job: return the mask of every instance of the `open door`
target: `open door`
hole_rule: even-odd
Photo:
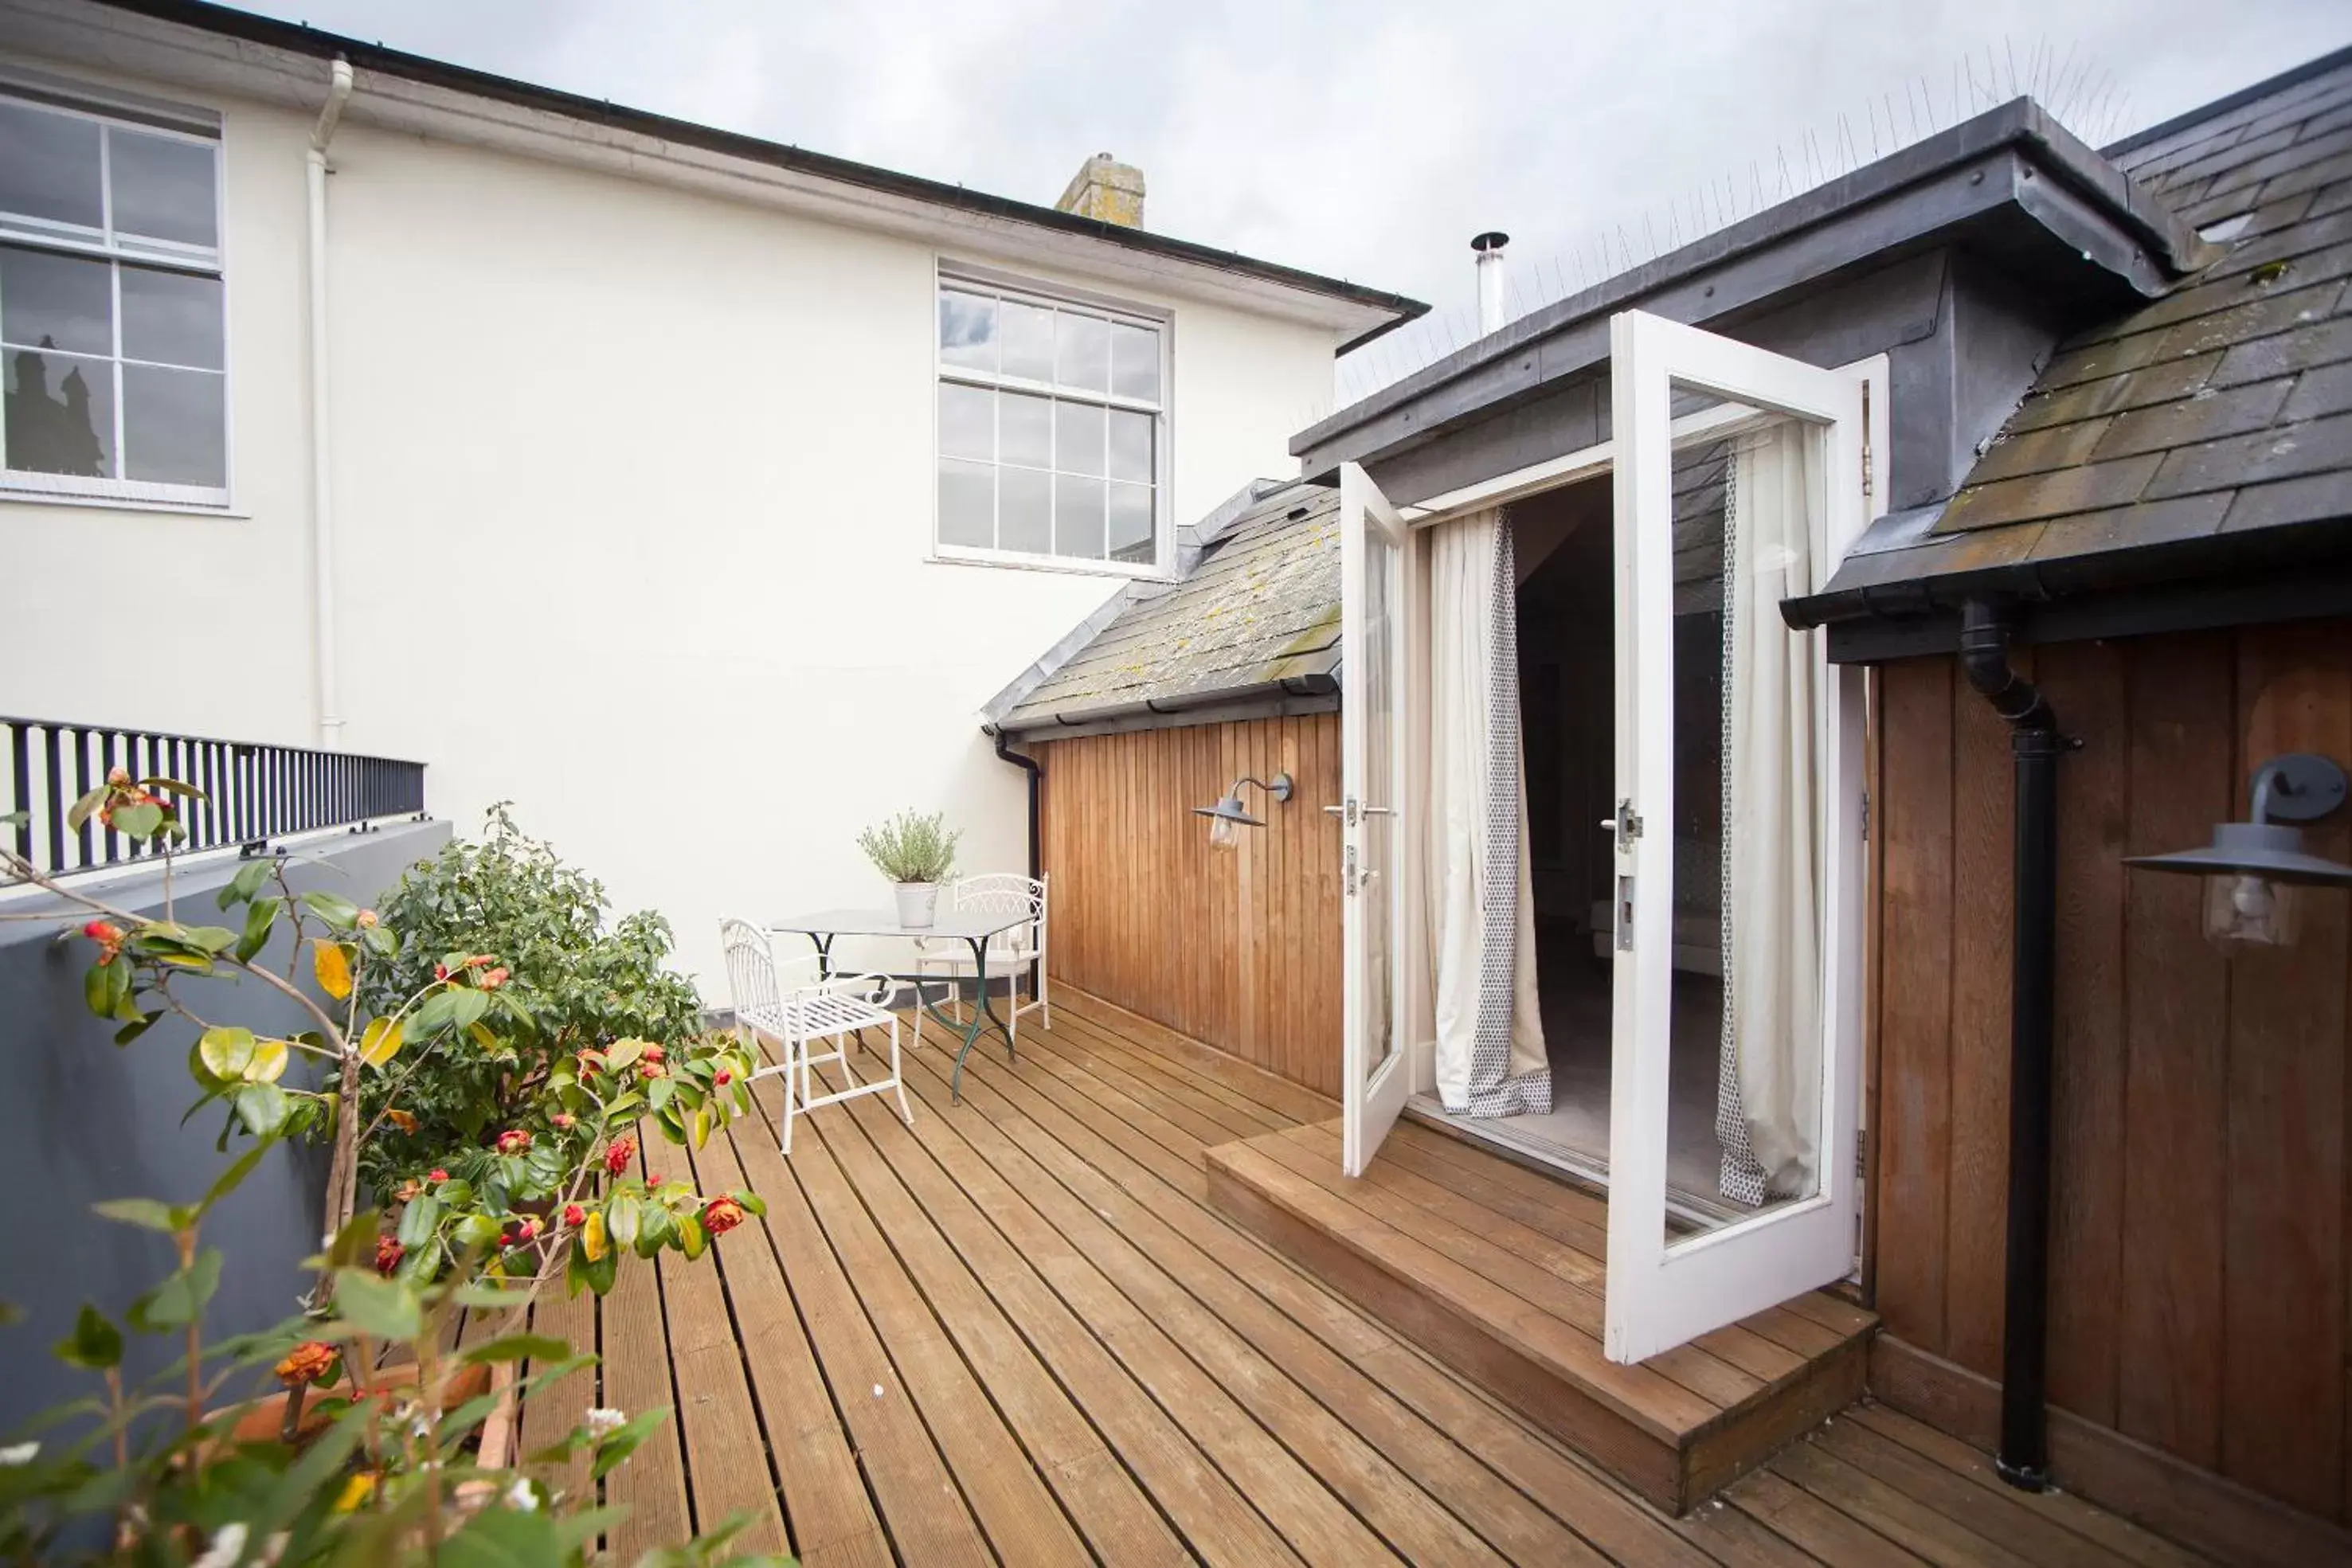
[[[1408,799],[1409,691],[1413,552],[1419,543],[1360,465],[1342,465],[1339,521],[1342,535],[1342,650],[1346,697],[1341,709],[1341,803],[1333,807],[1342,836],[1341,879],[1344,936],[1343,1165],[1348,1176],[1360,1176],[1404,1106],[1412,1087],[1405,1037],[1409,1008],[1404,959],[1415,845]]]
[[[1864,382],[1656,317],[1628,311],[1612,319],[1617,696],[1613,988],[1606,1354],[1634,1363],[1848,1274],[1856,1249],[1863,691],[1860,672],[1828,664],[1820,637],[1789,632],[1777,604],[1824,580],[1864,522]],[[1695,1098],[1717,1110],[1701,1162],[1719,1161],[1720,1207],[1668,1207],[1669,1155],[1690,1166]]]

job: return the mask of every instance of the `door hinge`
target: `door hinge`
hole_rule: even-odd
[[[1871,402],[1870,383],[1866,379],[1862,384],[1862,423],[1861,435],[1862,492],[1866,501],[1874,496],[1874,454],[1872,441]]]

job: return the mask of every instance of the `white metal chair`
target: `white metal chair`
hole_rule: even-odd
[[[721,921],[722,947],[734,1007],[737,1035],[773,1040],[782,1060],[752,1074],[756,1078],[780,1074],[783,1080],[783,1107],[780,1133],[781,1150],[790,1155],[793,1118],[824,1105],[885,1090],[895,1091],[902,1118],[912,1127],[912,1113],[900,1075],[899,1019],[888,1008],[895,982],[878,975],[829,976],[788,989],[781,984],[772,947],[764,930],[730,917]],[[848,1038],[868,1029],[887,1030],[889,1040],[889,1077],[861,1083],[846,1057]],[[815,1066],[837,1061],[849,1088],[821,1095],[814,1093]],[[832,1050],[812,1052],[811,1044],[830,1041]],[[823,967],[816,954],[805,961]]]
[[[958,879],[942,890],[949,909],[961,913],[1027,915],[1027,919],[990,938],[986,946],[989,983],[1002,976],[1006,983],[1010,1033],[1017,1047],[1018,1019],[1025,1012],[1043,1009],[1044,1028],[1051,1029],[1050,993],[1046,974],[1050,874],[1036,880],[1019,873],[982,873]],[[919,984],[937,970],[952,983],[975,971],[968,946],[959,943],[926,946],[919,940],[915,968]],[[1027,1004],[1018,1003],[1020,973],[1034,965],[1033,997]],[[921,1043],[919,1014],[915,1040]],[[962,1017],[960,998],[956,1016]]]

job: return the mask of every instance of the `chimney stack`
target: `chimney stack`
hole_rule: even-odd
[[[1140,169],[1118,162],[1108,152],[1101,152],[1087,160],[1055,204],[1057,210],[1138,229],[1144,225],[1145,180]]]
[[[1499,329],[1506,323],[1505,251],[1509,236],[1500,231],[1488,231],[1475,236],[1471,243],[1475,256],[1479,332],[1482,338]]]

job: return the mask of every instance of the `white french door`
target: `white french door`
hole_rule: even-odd
[[[1360,1176],[1404,1106],[1412,1083],[1405,1038],[1411,990],[1406,979],[1407,915],[1417,855],[1408,797],[1411,695],[1414,537],[1360,467],[1349,463],[1341,467],[1339,524],[1342,533],[1342,650],[1346,697],[1341,709],[1341,802],[1334,808],[1342,837],[1343,975],[1343,1163],[1347,1175]]]
[[[1864,382],[1639,311],[1612,321],[1617,712],[1609,1219],[1604,1349],[1612,1361],[1635,1362],[1845,1275],[1854,1256],[1860,1002],[1863,691],[1860,672],[1827,664],[1819,635],[1792,635],[1778,619],[1778,600],[1825,580],[1864,522]],[[1707,1223],[1668,1218],[1668,1186],[1721,1156],[1710,1177],[1729,1197],[1761,1177]],[[1717,1090],[1745,1108],[1717,1145],[1716,1126],[1694,1127]]]

